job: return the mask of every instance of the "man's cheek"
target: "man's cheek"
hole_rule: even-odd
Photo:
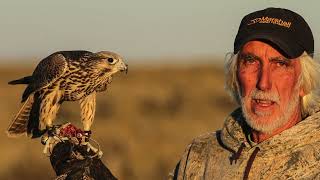
[[[242,93],[242,97],[246,97],[250,95],[251,91],[255,88],[255,85],[248,81],[249,82],[243,83],[245,84],[241,87]]]

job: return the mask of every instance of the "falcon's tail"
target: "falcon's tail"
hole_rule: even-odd
[[[28,76],[15,80],[14,80],[7,83],[13,85],[18,84],[30,84],[32,77],[33,76]]]
[[[28,123],[30,114],[34,101],[34,96],[35,95],[31,94],[24,103],[19,111],[11,123],[8,128],[7,133],[9,137],[14,137],[23,135],[27,133]]]

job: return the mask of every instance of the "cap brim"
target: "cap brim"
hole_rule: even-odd
[[[283,55],[287,58],[289,58],[291,59],[299,57],[303,53],[303,49],[295,42],[289,41],[291,42],[286,42],[285,43],[284,38],[277,38],[274,34],[263,32],[264,33],[260,32],[262,33],[252,35],[245,38],[246,39],[241,40],[242,42],[238,48],[239,51],[247,42],[255,40],[260,40],[264,41],[272,46],[276,49]]]

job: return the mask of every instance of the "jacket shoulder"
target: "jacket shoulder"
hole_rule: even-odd
[[[219,137],[220,131],[215,131],[217,132],[212,132],[201,135],[192,140],[192,142],[188,145],[183,154],[180,160],[174,170],[172,174],[172,179],[183,179],[184,176],[190,172],[194,172],[193,175],[194,178],[202,176],[204,172],[208,155],[213,151],[220,148],[219,141]]]
[[[201,135],[193,139],[193,140],[188,147],[190,147],[190,151],[191,150],[196,153],[205,153],[202,151],[204,151],[208,148],[212,148],[212,146],[219,145],[217,138],[217,134],[219,137],[220,131],[215,131],[217,132],[212,132]]]

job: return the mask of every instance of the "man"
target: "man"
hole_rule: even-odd
[[[289,179],[320,179],[320,112],[317,113],[320,100],[319,92],[320,82],[319,78],[320,66],[312,57],[314,50],[314,42],[312,33],[308,25],[301,16],[289,10],[277,8],[269,8],[246,15],[242,20],[234,44],[234,55],[226,64],[226,87],[240,106],[226,120],[222,130],[204,135],[195,139],[188,147],[174,170],[174,179]]]

